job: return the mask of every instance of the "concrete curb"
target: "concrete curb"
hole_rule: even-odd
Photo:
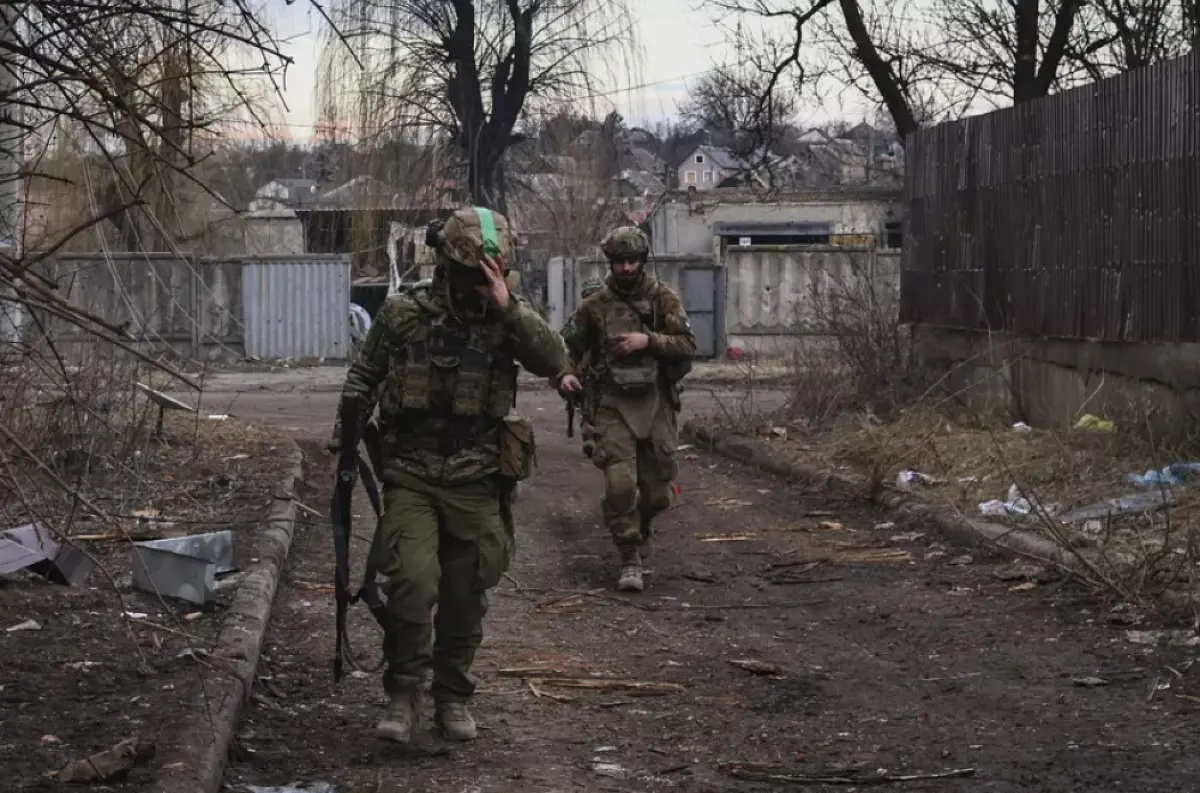
[[[163,793],[219,793],[229,753],[244,706],[248,703],[278,584],[294,537],[296,516],[296,490],[303,477],[304,456],[299,446],[291,442],[289,472],[278,490],[258,549],[258,560],[238,586],[210,659],[214,667],[214,678],[205,681],[203,694],[189,721],[176,737],[176,749],[160,773],[155,788]]]
[[[681,434],[699,448],[832,494],[866,501],[895,512],[907,520],[931,523],[946,541],[965,548],[995,550],[1006,556],[1033,559],[1073,571],[1081,571],[1082,565],[1078,559],[1047,540],[1029,532],[986,521],[970,519],[952,510],[924,502],[909,495],[885,488],[873,493],[867,478],[826,471],[779,458],[767,445],[757,440],[744,438],[726,439],[692,420],[681,427]]]

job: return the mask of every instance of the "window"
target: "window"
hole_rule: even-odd
[[[690,170],[685,172],[684,176],[685,178],[685,183],[690,184],[695,184],[697,181],[697,172]]]
[[[903,226],[902,222],[896,221],[889,221],[884,223],[884,244],[886,248],[895,249],[902,248],[903,236]]]
[[[695,164],[702,164],[705,162],[704,155],[698,153],[695,157]]]
[[[703,177],[702,181],[705,183],[711,183],[713,179],[713,173],[710,169],[703,172]]]

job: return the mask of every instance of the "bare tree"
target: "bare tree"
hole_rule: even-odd
[[[930,118],[961,112],[979,101],[1023,103],[1059,89],[1173,56],[1195,37],[1195,0],[1026,0],[936,0],[932,3],[876,0],[707,0],[707,4],[728,18],[791,29],[795,46],[778,65],[794,69],[819,64],[828,67],[823,77],[880,102],[889,112],[902,139]]]
[[[730,151],[746,162],[765,155],[766,151],[781,140],[788,124],[795,116],[799,102],[797,92],[790,82],[772,84],[773,74],[747,64],[718,68],[704,75],[689,91],[688,97],[679,109],[680,113],[705,128],[719,133],[730,142]]]
[[[333,0],[330,14],[357,54],[353,64],[334,49],[326,51],[323,63],[323,112],[330,124],[352,126],[351,118],[368,119],[375,128],[420,128],[431,130],[452,143],[464,167],[474,203],[505,209],[504,155],[524,110],[541,102],[554,103],[594,93],[592,76],[606,55],[629,55],[633,35],[626,0]]]

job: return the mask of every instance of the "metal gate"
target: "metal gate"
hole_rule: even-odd
[[[698,356],[702,358],[711,358],[717,356],[717,313],[719,284],[724,279],[718,279],[718,275],[724,272],[715,268],[689,268],[681,271],[681,298],[696,340]]]

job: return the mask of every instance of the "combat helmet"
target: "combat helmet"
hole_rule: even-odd
[[[601,249],[607,259],[611,260],[645,260],[649,254],[649,240],[646,234],[640,229],[634,226],[623,226],[615,229],[605,236],[601,244]]]
[[[507,262],[513,262],[516,248],[516,235],[505,216],[482,207],[468,206],[456,211],[442,223],[431,226],[427,234],[427,244],[438,249],[442,256],[450,260],[469,267],[479,267],[481,258],[485,253],[493,258],[501,257]]]

